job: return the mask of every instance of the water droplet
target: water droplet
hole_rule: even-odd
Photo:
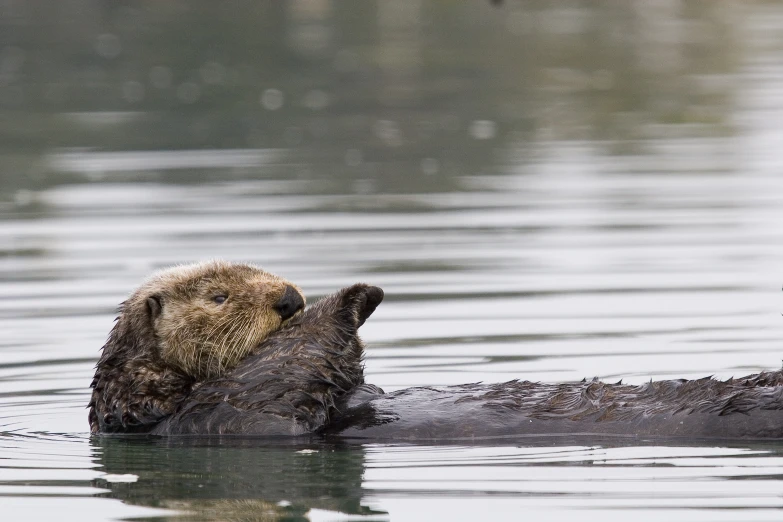
[[[281,90],[275,89],[266,89],[261,96],[260,102],[265,109],[272,111],[282,108],[284,101],[284,96]]]

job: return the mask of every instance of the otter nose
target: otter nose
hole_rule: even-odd
[[[274,306],[275,309],[279,314],[283,320],[288,319],[304,308],[304,301],[302,297],[296,289],[289,285],[288,284],[281,298]]]

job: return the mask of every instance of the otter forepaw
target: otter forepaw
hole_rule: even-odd
[[[382,301],[384,296],[383,290],[379,287],[359,283],[347,288],[343,290],[342,301],[342,305],[346,311],[350,313],[350,319],[354,322],[357,329],[363,325],[366,320],[375,310]]]

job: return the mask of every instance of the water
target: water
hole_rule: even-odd
[[[0,511],[3,519],[115,520],[129,518],[215,520],[453,520],[581,517],[588,520],[779,520],[783,501],[783,447],[779,443],[539,440],[516,444],[450,446],[289,443],[252,440],[211,441],[90,439],[86,419],[87,387],[117,304],[151,271],[164,265],[216,257],[257,263],[298,283],[311,300],[359,280],[382,286],[388,297],[362,330],[368,344],[367,379],[389,391],[409,386],[520,379],[554,382],[589,377],[636,382],[669,377],[736,376],[781,366],[783,253],[782,8],[768,3],[632,2],[624,6],[530,3],[354,2],[319,0],[219,8],[206,1],[123,6],[83,0],[38,14],[19,1],[0,7],[0,429]]]

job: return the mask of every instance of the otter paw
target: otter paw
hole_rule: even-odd
[[[358,329],[375,310],[382,301],[384,296],[382,288],[360,283],[344,289],[341,302],[344,311],[350,315],[346,318]]]

